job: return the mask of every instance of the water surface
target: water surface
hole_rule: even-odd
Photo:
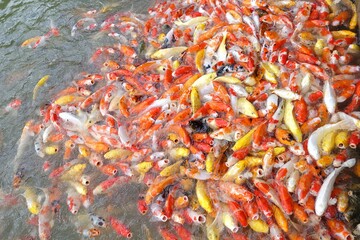
[[[49,102],[56,93],[68,86],[77,74],[84,71],[91,72],[92,68],[88,63],[89,58],[96,48],[105,44],[102,39],[94,39],[94,33],[79,33],[74,38],[70,36],[71,27],[80,19],[84,17],[80,14],[89,10],[100,9],[105,5],[119,3],[119,1],[91,1],[49,0],[45,1],[35,0],[0,1],[0,92],[0,189],[8,194],[12,191],[11,186],[14,170],[14,164],[13,160],[16,153],[17,143],[24,125],[27,120],[38,117],[40,106]],[[133,239],[142,239],[141,225],[146,224],[153,228],[146,218],[137,213],[136,206],[136,201],[141,185],[125,186],[107,201],[97,203],[91,210],[104,215],[109,211],[119,214],[124,222],[129,225],[134,234]],[[30,226],[27,222],[31,214],[27,210],[24,198],[19,196],[20,203],[11,208],[0,204],[0,239],[24,239],[30,236],[37,236],[37,226]],[[43,161],[35,153],[32,142],[26,150],[26,155],[18,164],[26,168],[26,184],[39,187],[46,187],[48,183],[46,174],[42,173],[41,168]],[[79,216],[72,216],[68,213],[66,205],[62,205],[62,211],[55,220],[55,225],[53,229],[52,239],[81,239],[74,224]],[[153,1],[122,0],[118,7],[96,17],[99,25],[108,16],[118,11],[131,11],[144,14]],[[44,35],[49,29],[51,19],[59,29],[60,36],[50,38],[44,46],[34,49],[20,47],[23,41],[31,37]],[[40,89],[36,101],[32,104],[32,91],[37,82],[43,75],[50,75],[48,82]],[[15,98],[22,99],[22,104],[19,110],[7,112],[4,111],[5,106]],[[113,239],[115,235],[106,229],[100,239]],[[46,159],[56,161],[56,157]],[[87,214],[84,210],[78,215]],[[13,194],[18,195],[20,191]]]

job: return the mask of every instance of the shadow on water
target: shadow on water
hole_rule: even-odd
[[[1,10],[5,9],[10,2],[10,0],[6,1],[0,1],[0,8]]]

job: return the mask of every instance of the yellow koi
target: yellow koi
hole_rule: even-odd
[[[179,26],[188,27],[192,27],[190,26],[201,24],[207,21],[209,17],[201,16],[199,17],[191,18],[191,19],[185,22],[180,21],[182,20],[177,20],[173,23],[175,23],[175,25]]]
[[[354,38],[356,37],[356,33],[349,30],[339,30],[337,31],[331,31],[332,34],[335,39],[350,38]]]
[[[195,87],[200,88],[207,85],[211,83],[212,80],[216,78],[217,75],[216,72],[211,72],[213,73],[209,73],[202,76],[195,81],[192,85],[192,87]]]
[[[79,145],[78,150],[79,152],[79,156],[85,158],[91,157],[90,156],[91,152],[88,147],[87,147],[84,145]]]
[[[184,89],[187,90],[191,87],[194,82],[202,76],[200,75],[202,74],[199,73],[195,74],[184,83]]]
[[[45,147],[45,148],[44,150],[47,155],[53,155],[57,153],[58,153],[59,148],[57,147],[59,146],[54,145],[53,146],[49,146]]]
[[[188,148],[178,147],[180,148],[175,148],[171,149],[169,153],[170,157],[171,157],[176,160],[180,160],[180,159],[188,157],[190,153],[190,150]]]
[[[347,209],[349,205],[349,196],[347,192],[348,191],[342,190],[340,194],[338,196],[337,207],[338,211],[342,213],[346,212]]]
[[[347,147],[348,147],[349,143],[349,138],[348,134],[349,135],[347,131],[340,131],[340,132],[336,134],[335,141],[336,148],[337,147],[343,149]]]
[[[261,166],[263,162],[263,161],[262,157],[256,157],[250,156],[246,156],[244,159],[245,163],[246,161],[246,165],[248,168],[252,168],[257,166]]]
[[[180,168],[180,164],[181,165],[183,161],[179,160],[181,161],[178,161],[171,165],[164,168],[159,174],[160,176],[167,177],[175,174],[179,172]]]
[[[113,149],[105,153],[104,156],[105,159],[114,160],[119,159],[123,159],[131,155],[132,153],[131,151],[124,149],[119,148],[117,149]]]
[[[207,172],[211,173],[213,172],[215,167],[214,164],[215,160],[215,156],[214,156],[213,152],[211,152],[207,154],[205,162],[205,168]]]
[[[196,43],[197,45],[199,37],[204,30],[205,30],[206,25],[205,23],[201,23],[197,25],[194,31],[193,38],[194,43]]]
[[[69,184],[80,194],[84,196],[87,194],[87,190],[86,186],[83,185],[79,182],[72,181],[68,181]]]
[[[200,98],[198,91],[196,87],[192,87],[190,94],[191,105],[193,113],[194,113],[201,107],[201,103]]]
[[[141,174],[145,174],[146,173],[152,168],[153,164],[152,162],[141,162],[134,166],[134,169]]]
[[[179,60],[175,60],[172,65],[172,67],[175,71],[178,67],[179,69],[179,67],[181,64]]]
[[[158,41],[162,43],[163,42],[164,42],[166,35],[164,33],[160,33],[162,34],[159,34],[158,39]]]
[[[245,169],[247,165],[247,161],[245,160],[241,160],[239,161],[228,169],[226,173],[224,174],[221,180],[224,181],[232,181],[236,179]]]
[[[239,112],[249,117],[254,118],[258,118],[258,114],[256,109],[252,103],[245,98],[243,97],[242,97],[238,99],[237,104],[237,108]]]
[[[323,156],[318,160],[316,161],[317,165],[323,168],[325,168],[329,166],[333,163],[334,158],[335,157],[330,155],[330,156],[325,155],[327,156]]]
[[[258,127],[255,127],[252,129],[242,137],[238,140],[232,148],[233,151],[235,151],[247,146],[249,146],[251,144],[252,138],[254,133],[257,128]]]
[[[151,56],[152,59],[167,59],[173,57],[177,57],[187,49],[187,47],[175,47],[171,48],[161,49],[153,53]]]
[[[200,205],[206,212],[211,213],[213,210],[211,200],[206,189],[206,185],[205,181],[198,180],[196,184],[196,194]]]
[[[39,201],[34,188],[30,187],[25,187],[25,191],[22,195],[25,197],[27,206],[30,213],[37,215],[40,211],[41,205]]]
[[[80,177],[85,169],[87,165],[85,163],[83,164],[76,164],[71,167],[70,168],[67,172],[64,173],[61,177],[62,180],[72,180]]]
[[[85,98],[81,96],[69,95],[65,95],[63,96],[62,96],[55,100],[54,103],[58,105],[62,106],[75,102],[85,100]]]
[[[228,209],[225,207],[224,206],[225,210],[222,213],[222,222],[226,228],[227,228],[232,232],[237,232],[239,228],[234,218],[232,213],[230,213]]]
[[[356,44],[350,44],[348,48],[348,52],[349,51],[352,53],[359,53],[360,51],[360,46]]]
[[[286,148],[284,147],[276,147],[272,150],[274,151],[274,156],[276,156],[286,151]],[[264,156],[266,152],[265,151],[262,151],[254,153],[254,157],[255,156],[263,157]]]
[[[208,216],[206,220],[206,227],[207,239],[210,240],[219,240],[220,238],[220,233],[219,229],[215,223],[214,225],[214,219]]]
[[[167,138],[173,142],[176,143],[180,142],[179,141],[179,136],[177,134],[173,133],[169,133]]]
[[[216,78],[215,77],[214,81],[218,81],[231,84],[239,84],[241,81],[237,78],[229,76],[221,76]]]
[[[248,223],[251,229],[255,231],[256,232],[264,233],[268,233],[269,231],[269,227],[267,223],[260,219],[254,220],[250,220],[249,218]]]
[[[316,55],[321,56],[322,56],[322,53],[325,46],[325,41],[322,39],[318,39],[314,47],[314,52],[315,50]]]
[[[288,232],[288,223],[286,218],[284,214],[279,208],[274,205],[272,205],[273,214],[277,224],[284,232]]]
[[[357,25],[358,17],[356,6],[352,1],[348,0],[344,0],[340,2],[342,3],[352,10],[353,14],[350,20],[349,24],[349,28],[352,30],[354,30]]]
[[[50,75],[46,75],[40,79],[35,86],[33,90],[33,101],[35,101],[39,88],[43,86],[47,81],[49,79]]]
[[[204,73],[203,66],[203,61],[205,54],[205,49],[201,49],[203,50],[199,50],[196,54],[195,59],[195,63],[196,67],[199,72],[199,73],[203,74]]]
[[[287,126],[297,142],[302,142],[302,133],[298,123],[295,118],[293,112],[294,105],[293,104],[290,100],[286,100],[285,104],[284,117],[284,122],[286,126]]]
[[[321,143],[321,147],[322,151],[326,154],[330,154],[335,147],[335,141],[336,131],[334,131],[327,134],[326,134]]]
[[[263,68],[270,73],[274,74],[276,77],[280,77],[281,72],[279,66],[276,65],[272,63],[268,62],[264,62],[262,65]]]
[[[225,32],[227,31],[223,32],[223,37],[219,47],[217,51],[218,61],[226,61],[227,54],[226,45],[226,40],[227,32]]]
[[[277,79],[275,75],[275,74],[272,73],[266,70],[264,72],[264,78],[271,83],[276,84],[277,84]]]

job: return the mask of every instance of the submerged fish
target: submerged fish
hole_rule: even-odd
[[[36,36],[28,39],[24,41],[21,45],[21,47],[26,47],[34,49],[40,46],[43,46],[48,39],[53,36],[59,36],[59,29],[55,27],[52,21],[50,21],[50,30],[44,35],[40,36]]]
[[[158,233],[165,239],[191,239],[205,223],[208,239],[225,239],[231,235],[234,239],[261,238],[268,232],[273,239],[301,239],[316,232],[325,239],[330,236],[353,239],[346,227],[346,200],[344,193],[348,183],[340,184],[335,181],[336,177],[352,181],[352,175],[342,169],[352,167],[357,160],[351,158],[350,148],[358,150],[360,121],[359,117],[360,99],[359,66],[352,65],[353,52],[357,47],[354,33],[348,30],[332,31],[332,25],[353,29],[355,12],[350,1],[218,1],[161,1],[149,10],[149,16],[119,12],[106,18],[98,27],[98,12],[88,12],[72,27],[72,37],[80,31],[98,31],[106,37],[116,38],[117,43],[98,47],[90,57],[92,74],[83,73],[81,79],[75,79],[72,86],[59,93],[43,111],[38,124],[31,122],[24,128],[16,156],[16,163],[25,153],[25,148],[33,135],[35,150],[39,157],[54,162],[54,169],[44,172],[52,182],[58,182],[61,190],[63,185],[67,187],[66,203],[71,214],[107,207],[113,199],[125,193],[125,185],[144,183],[140,199],[136,198],[140,213],[145,214],[149,208],[151,221],[168,222],[166,229],[159,224]],[[119,236],[132,237],[130,220],[122,218],[117,212],[107,212],[102,217],[95,214],[87,215],[89,225],[74,223],[84,237],[98,236],[100,226],[109,225]],[[34,206],[35,194],[27,194],[31,202],[29,210],[40,213],[39,232],[43,239],[49,239],[53,214],[49,210],[49,194],[45,189],[45,199],[40,210]],[[46,78],[40,80],[34,90],[33,100],[39,88],[46,82]],[[16,176],[21,179],[21,170]],[[351,86],[346,89],[338,86]]]

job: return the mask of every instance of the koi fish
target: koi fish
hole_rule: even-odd
[[[92,31],[96,29],[97,28],[97,24],[95,19],[90,17],[86,17],[79,20],[74,24],[71,30],[71,36],[74,37],[76,33],[76,31],[80,30],[87,31]]]
[[[328,204],[333,187],[334,184],[337,177],[344,168],[350,168],[354,166],[356,162],[356,159],[352,158],[343,163],[340,167],[336,169],[326,177],[324,181],[316,198],[315,205],[315,211],[316,215],[320,216],[323,215],[328,205]]]
[[[25,189],[24,193],[22,194],[26,200],[27,205],[29,212],[36,215],[39,214],[40,210],[41,210],[41,206],[38,195],[36,193],[35,189],[31,187],[24,187]]]
[[[110,217],[110,224],[116,233],[119,235],[127,238],[131,238],[132,236],[132,234],[128,227],[125,225],[119,220],[113,217]]]
[[[100,31],[94,38],[102,37],[118,43],[97,47],[87,63],[91,65],[92,73],[81,73],[71,86],[56,94],[47,106],[42,108],[39,121],[32,120],[23,131],[16,157],[18,164],[33,136],[35,151],[39,157],[44,158],[44,173],[59,191],[66,186],[66,201],[69,211],[75,215],[84,208],[90,212],[81,216],[75,216],[75,225],[82,237],[95,237],[100,235],[100,228],[109,226],[120,236],[129,238],[133,236],[126,222],[121,221],[110,201],[124,183],[143,182],[144,186],[137,201],[139,214],[151,214],[150,221],[168,222],[168,228],[158,227],[159,234],[165,239],[192,239],[198,234],[191,228],[203,224],[208,239],[248,239],[267,234],[274,239],[300,239],[315,233],[324,238],[352,238],[345,222],[354,204],[353,197],[346,194],[352,176],[339,172],[354,165],[353,153],[358,147],[360,87],[357,77],[360,69],[353,61],[360,50],[356,43],[355,29],[357,13],[351,1],[264,1],[260,0],[228,1],[211,1],[161,1],[149,10],[149,16],[120,12],[107,17],[100,25]],[[98,29],[98,16],[99,11],[88,11],[72,26],[71,35]],[[38,214],[42,214],[41,238],[46,239],[51,235],[53,212],[49,211],[51,192],[44,189],[45,198]],[[17,165],[13,184],[18,188],[26,170]],[[35,193],[27,195],[31,211],[38,212],[33,202],[38,201]],[[39,89],[45,82],[40,80],[32,94],[35,101]],[[145,237],[151,239],[148,228],[143,227]],[[341,188],[334,185],[339,175],[341,179]],[[355,165],[354,174],[359,175],[360,164]],[[102,204],[96,213],[90,211],[99,205],[99,199]],[[61,151],[64,161],[57,161]],[[63,199],[56,199],[55,209]],[[41,36],[36,41],[43,42]]]
[[[33,90],[33,98],[32,96],[33,101],[35,101],[39,88],[43,86],[47,81],[49,79],[50,75],[46,75],[40,79],[35,86]]]
[[[51,192],[47,189],[41,189],[43,190],[45,195],[45,199],[42,205],[38,217],[39,215],[38,222],[38,229],[39,239],[43,240],[47,240],[51,238],[51,230],[54,224],[54,218],[53,220],[54,214],[51,199]]]
[[[42,36],[38,36],[30,38],[24,41],[21,45],[21,47],[26,47],[34,49],[40,46],[43,46],[48,39],[53,36],[59,36],[59,29],[55,27],[51,19],[50,24],[50,30],[46,34]]]
[[[5,112],[9,112],[13,110],[15,110],[15,111],[19,109],[20,108],[22,104],[22,100],[20,99],[15,99],[11,101],[4,109]]]

